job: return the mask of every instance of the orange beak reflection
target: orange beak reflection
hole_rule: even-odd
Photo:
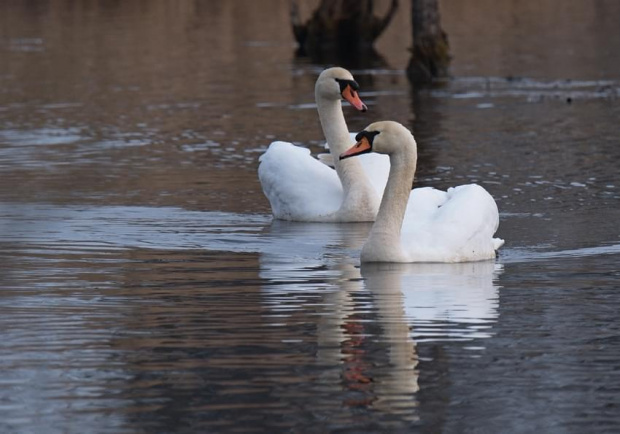
[[[359,97],[357,92],[353,89],[352,89],[350,85],[347,85],[342,93],[343,98],[346,100],[358,110],[364,112],[367,110],[367,106],[363,103]]]
[[[362,139],[346,151],[342,153],[339,157],[340,160],[350,157],[362,154],[372,152],[372,147],[367,137],[362,137]]]

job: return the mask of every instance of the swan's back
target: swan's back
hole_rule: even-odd
[[[495,250],[503,244],[503,240],[492,238],[499,225],[499,215],[497,205],[489,193],[479,185],[471,184],[451,188],[446,192],[430,189],[417,189],[412,192],[401,234],[404,249],[411,258],[412,262],[459,262],[489,259],[495,257]]]

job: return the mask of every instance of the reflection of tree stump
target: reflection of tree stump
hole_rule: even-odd
[[[384,17],[376,17],[373,13],[373,0],[321,0],[320,4],[306,23],[301,22],[297,1],[291,0],[291,21],[295,38],[299,45],[298,54],[311,57],[314,61],[331,61],[340,62],[347,59],[355,59],[366,55],[375,53],[372,45],[388,26],[398,7],[398,0],[392,0],[390,8]]]
[[[450,60],[448,39],[446,34],[441,27],[438,0],[412,0],[412,16],[413,42],[412,55],[407,70],[409,78],[414,82],[429,82],[434,78],[447,77]]]

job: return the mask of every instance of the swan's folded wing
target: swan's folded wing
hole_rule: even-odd
[[[497,248],[503,244],[502,240],[492,238],[499,224],[499,216],[496,203],[487,191],[478,185],[472,184],[449,189],[445,194],[445,200],[441,203],[433,202],[427,197],[428,201],[419,206],[422,212],[410,212],[409,207],[406,216],[406,222],[403,226],[402,237],[405,247],[411,255],[422,258],[428,261],[447,262],[454,262],[473,261],[493,258]],[[439,199],[439,195],[435,195],[435,199]]]
[[[382,197],[387,183],[390,167],[389,156],[376,153],[367,153],[358,157],[371,183],[380,197]],[[356,143],[356,138],[357,133],[351,131],[349,134],[352,145]]]
[[[448,196],[446,192],[430,187],[414,188],[410,194],[406,210],[405,218],[403,224],[403,230],[407,230],[409,226],[419,226],[420,222],[432,219],[435,214],[438,210],[447,200]]]
[[[358,156],[364,170],[368,177],[376,192],[382,197],[387,183],[390,167],[389,156],[376,153],[368,153]]]
[[[335,168],[334,160],[332,155],[329,153],[322,153],[317,155],[317,159],[322,163],[331,168]]]
[[[332,214],[338,210],[343,200],[343,193],[341,184],[335,171],[312,157],[309,150],[286,142],[273,142],[268,149],[259,159],[258,175],[264,193],[271,205],[274,217],[285,220],[302,221],[320,221],[321,217]]]
[[[358,156],[363,168],[376,192],[382,197],[388,179],[390,167],[389,156],[375,153],[369,153]],[[322,153],[317,155],[318,160],[329,167],[334,168],[334,157],[329,153]],[[349,132],[351,146],[356,143],[355,137],[357,133],[353,132]],[[329,146],[326,142],[323,147],[329,151]]]
[[[463,240],[463,245],[483,249],[489,249],[495,245],[493,237],[499,226],[499,214],[497,205],[491,195],[482,187],[476,184],[469,184],[448,189],[447,193],[448,197],[441,216],[439,220],[445,219],[445,224],[454,227],[457,221],[459,232]]]

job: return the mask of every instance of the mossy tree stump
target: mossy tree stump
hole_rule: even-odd
[[[407,70],[408,76],[412,82],[429,82],[434,79],[448,76],[450,60],[449,47],[447,35],[441,28],[438,0],[412,0],[412,28],[413,40],[412,55]]]

